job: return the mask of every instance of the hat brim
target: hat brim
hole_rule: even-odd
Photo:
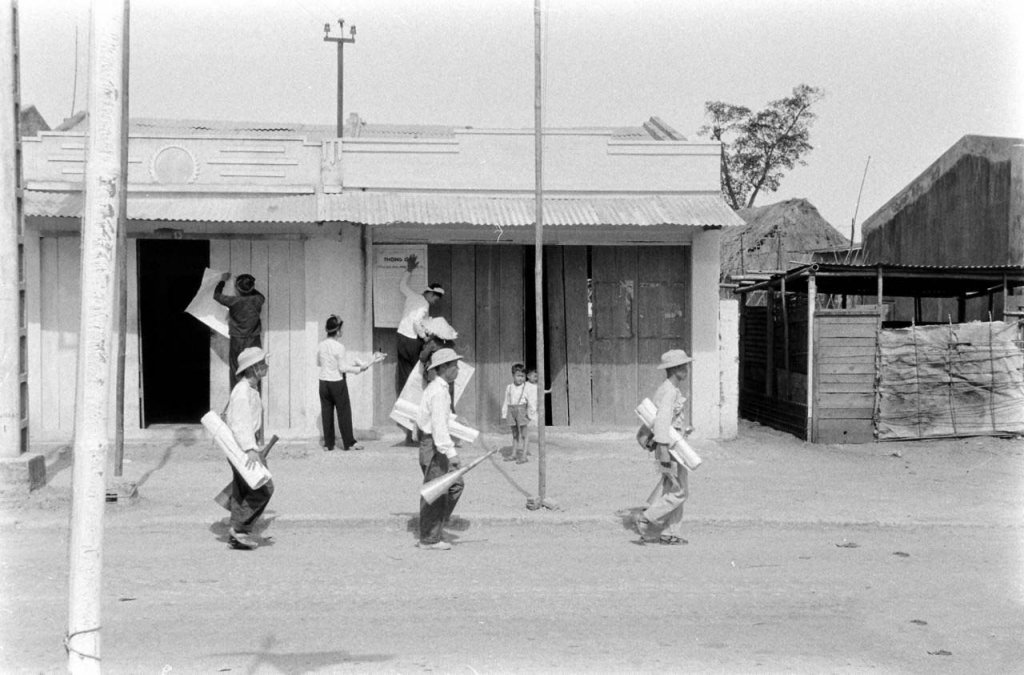
[[[441,361],[435,364],[431,364],[427,370],[435,369],[446,364],[456,362],[463,360],[463,356],[457,356],[457,357]]]
[[[691,363],[693,361],[693,357],[689,357],[684,360],[678,360],[671,362],[663,362],[657,366],[657,369],[662,370],[668,369],[674,367]]]
[[[266,362],[269,353],[265,353],[259,360],[248,363],[244,366],[240,364],[236,371],[236,375],[240,375],[248,368],[254,365],[258,364],[262,362]]]

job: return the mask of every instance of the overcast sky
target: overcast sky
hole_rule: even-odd
[[[865,162],[871,156],[857,223],[865,219],[965,134],[1024,137],[1024,13],[1013,0],[762,1],[714,0],[543,0],[546,126],[635,126],[656,115],[691,139],[702,124],[704,101],[721,100],[758,109],[802,83],[825,88],[828,97],[819,106],[807,163],[784,178],[780,191],[761,195],[758,206],[793,197],[807,197],[831,224],[848,236]],[[427,123],[481,127],[531,127],[533,123],[533,1],[519,0],[131,0],[131,116],[334,124],[336,103],[335,46],[323,43],[323,23],[341,18],[357,26],[356,43],[345,48],[345,109],[372,123]],[[70,114],[73,101],[76,27],[79,47],[76,110],[85,107],[89,5],[82,0],[19,0],[23,106],[34,103],[53,127]]]

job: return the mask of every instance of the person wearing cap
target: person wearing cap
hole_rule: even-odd
[[[429,315],[430,306],[437,304],[445,293],[441,284],[433,283],[421,292],[414,291],[409,284],[412,273],[418,266],[417,256],[409,255],[406,259],[406,269],[400,281],[400,288],[405,300],[402,317],[398,326],[396,350],[397,357],[396,378],[396,396],[400,396],[409,376],[415,367],[427,336],[423,324]],[[412,444],[411,432],[407,432],[406,442]]]
[[[670,431],[673,427],[682,430],[684,426],[685,399],[680,388],[686,380],[691,359],[683,349],[673,349],[663,354],[658,367],[666,371],[666,378],[651,399],[657,410],[653,426],[653,438],[648,450],[653,451],[661,474],[659,483],[647,507],[634,521],[643,542],[657,542],[668,545],[686,544],[686,540],[679,536],[683,512],[683,506],[688,496],[688,468],[674,461],[668,451],[672,443]]]
[[[262,347],[261,337],[262,327],[260,317],[265,298],[259,291],[255,290],[255,278],[250,274],[240,274],[235,279],[235,296],[222,293],[226,282],[231,276],[230,272],[225,272],[214,289],[214,300],[228,308],[229,340],[229,374],[230,386],[234,388],[237,381],[238,358],[242,351],[250,347]]]
[[[325,451],[333,451],[335,446],[334,416],[336,412],[343,450],[358,450],[363,448],[358,445],[353,433],[351,406],[346,375],[363,373],[372,365],[358,360],[349,360],[344,346],[341,341],[343,326],[343,322],[337,315],[330,315],[326,321],[325,326],[327,337],[319,343],[317,350],[317,364],[319,371],[319,392]]]
[[[258,446],[263,441],[262,404],[258,386],[269,370],[265,352],[259,347],[248,347],[239,354],[236,373],[240,378],[232,390],[225,414],[225,421],[239,446],[247,456],[246,465],[255,468],[255,463],[262,463]],[[234,548],[253,549],[259,545],[259,540],[252,533],[254,525],[264,511],[274,491],[272,480],[260,488],[252,489],[234,466],[230,464],[232,472],[232,489],[230,503],[230,522],[229,541]]]
[[[436,371],[436,376],[427,386],[422,395],[416,422],[421,432],[419,459],[424,484],[460,466],[460,462],[455,445],[449,431],[450,406],[451,402],[448,385],[457,378],[459,369],[458,361],[462,359],[452,348],[441,348],[430,357],[429,369]],[[447,493],[430,504],[421,498],[419,523],[420,531],[419,547],[434,550],[448,550],[452,546],[441,539],[443,526],[449,519],[464,489],[464,481],[460,479],[452,484]]]
[[[419,356],[419,363],[423,370],[423,381],[425,387],[436,375],[436,371],[429,369],[430,359],[435,352],[443,348],[454,349],[458,333],[443,317],[429,317],[422,322],[425,336]],[[455,386],[453,381],[449,386],[449,393],[452,401],[451,412],[455,413]],[[456,440],[457,448],[460,443]]]

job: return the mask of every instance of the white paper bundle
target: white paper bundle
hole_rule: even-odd
[[[698,468],[702,462],[701,458],[689,445],[676,428],[670,427],[669,435],[672,443],[669,447],[669,452],[675,461],[682,464],[692,471]],[[637,407],[635,411],[642,423],[652,429],[658,408],[646,397]]]
[[[270,472],[262,463],[258,463],[257,468],[251,469],[246,466],[247,458],[246,454],[238,445],[229,427],[216,412],[210,411],[201,418],[202,425],[208,430],[227,457],[229,461],[252,489],[258,489],[267,483],[271,478]]]
[[[411,431],[415,431],[417,427],[415,421],[418,415],[418,406],[404,399],[398,399],[395,404],[390,414],[391,419]],[[453,414],[449,419],[448,425],[450,435],[462,441],[473,444],[479,435],[479,431],[455,421],[457,417]]]

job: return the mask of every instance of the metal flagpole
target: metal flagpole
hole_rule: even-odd
[[[545,404],[546,377],[545,364],[543,286],[543,156],[542,105],[541,0],[534,0],[535,81],[534,93],[535,159],[535,280],[536,350],[538,381],[537,408],[538,481],[537,507],[545,506],[546,491]]]
[[[110,385],[114,356],[111,335],[115,334],[114,313],[117,285],[117,260],[119,213],[126,180],[122,172],[122,74],[127,0],[93,0],[91,11],[90,66],[88,105],[89,115],[84,188],[85,198],[82,223],[81,307],[73,455],[71,529],[69,553],[69,611],[66,641],[69,673],[100,673],[100,610],[101,606],[103,522],[106,492],[105,472],[109,445]]]

